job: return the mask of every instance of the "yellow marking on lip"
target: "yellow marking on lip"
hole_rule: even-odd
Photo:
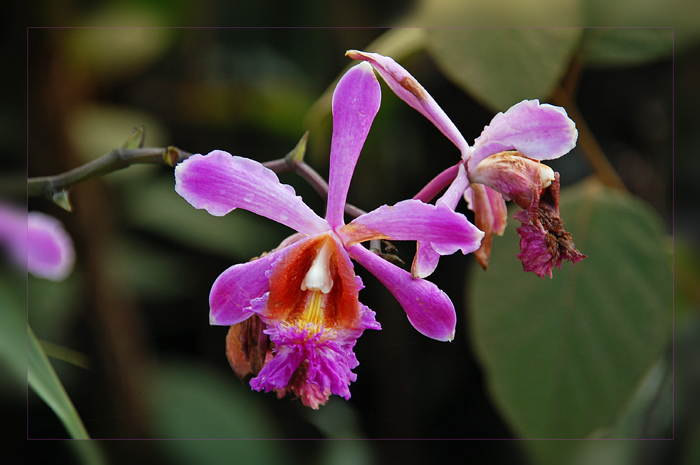
[[[306,327],[312,334],[315,334],[322,330],[324,323],[324,308],[326,299],[326,295],[319,291],[311,291],[311,294],[308,298],[306,307],[300,318],[297,321],[297,327],[300,331]]]

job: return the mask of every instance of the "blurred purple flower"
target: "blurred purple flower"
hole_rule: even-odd
[[[0,245],[6,249],[13,262],[21,269],[41,278],[57,281],[65,279],[72,271],[75,259],[75,254],[72,240],[59,221],[51,216],[37,212],[27,212],[3,203],[0,207]]]
[[[555,266],[561,267],[562,259],[576,263],[585,257],[575,247],[568,232],[563,229],[558,209],[559,175],[538,161],[561,157],[575,147],[578,134],[574,123],[563,108],[541,103],[537,100],[525,100],[496,115],[471,147],[450,119],[417,80],[391,58],[378,54],[351,50],[346,53],[351,58],[369,62],[397,95],[431,121],[441,132],[460,149],[462,157],[457,175],[450,187],[435,204],[445,204],[454,209],[462,195],[475,213],[476,226],[486,233],[481,245],[475,254],[482,267],[487,268],[493,235],[503,235],[508,215],[504,200],[512,200],[524,210],[514,216],[524,224],[516,230],[521,237],[519,258],[522,262],[525,271],[532,271],[541,277],[552,276],[551,270]],[[433,272],[440,257],[431,243],[419,243],[412,269],[413,276],[426,277]]]
[[[358,294],[363,285],[354,272],[351,258],[359,262],[380,280],[399,301],[413,326],[424,335],[439,340],[452,340],[456,323],[455,308],[447,295],[430,282],[413,278],[410,274],[369,251],[358,243],[375,239],[420,240],[432,243],[439,253],[472,252],[478,248],[483,234],[463,216],[444,206],[434,206],[415,200],[405,200],[391,207],[384,205],[345,224],[343,216],[349,184],[362,147],[381,103],[380,87],[370,65],[364,63],[350,69],[340,80],[333,95],[333,128],[326,218],[319,217],[295,193],[291,186],[281,184],[274,173],[257,162],[221,151],[191,156],[175,168],[176,191],[196,208],[221,217],[236,208],[242,208],[290,227],[298,232],[273,251],[249,262],[232,266],[217,277],[210,294],[210,324],[231,326],[227,339],[227,357],[236,374],[242,378],[252,373],[251,386],[254,390],[275,391],[280,398],[290,392],[301,398],[304,404],[315,409],[324,404],[332,393],[349,399],[349,384],[357,378],[351,370],[359,364],[352,350],[356,341],[365,329],[381,329],[371,310],[359,302]]]

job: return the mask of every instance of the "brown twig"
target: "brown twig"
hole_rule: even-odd
[[[627,188],[604,153],[579,110],[572,97],[572,93],[568,90],[572,88],[571,82],[568,86],[563,85],[557,88],[552,95],[552,102],[565,108],[569,116],[576,124],[579,136],[578,141],[578,145],[582,150],[594,170],[603,184],[607,186],[623,190],[627,190]]]

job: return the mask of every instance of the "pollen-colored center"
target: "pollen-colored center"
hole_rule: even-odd
[[[306,306],[301,315],[297,320],[296,324],[299,330],[306,328],[311,334],[315,334],[324,328],[324,309],[328,296],[322,292],[316,291],[307,292]]]

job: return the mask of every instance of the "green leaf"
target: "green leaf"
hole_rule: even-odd
[[[591,28],[584,31],[581,49],[581,55],[586,64],[596,66],[625,66],[642,64],[646,62],[658,59],[671,57],[673,52],[673,28]]]
[[[416,24],[433,27],[530,27],[534,26],[545,27],[563,27],[578,26],[582,24],[581,11],[582,0],[500,0],[496,2],[486,2],[479,0],[422,0],[405,22],[411,25]]]
[[[0,276],[0,370],[3,379],[8,380],[17,387],[26,386],[27,362],[25,322],[26,301],[22,303],[22,295],[26,290],[18,273],[10,275],[3,272]],[[10,376],[6,376],[8,371]]]
[[[28,327],[28,348],[29,370],[28,377],[30,386],[51,408],[63,423],[72,438],[77,439],[90,439],[80,417],[37,339],[30,327]]]
[[[327,404],[318,411],[307,409],[303,412],[305,419],[321,431],[326,439],[332,439],[332,441],[326,441],[322,450],[322,458],[319,463],[330,465],[349,465],[370,464],[374,462],[373,452],[366,441],[356,441],[367,436],[362,430],[357,413],[352,409],[352,404],[336,396],[331,396]],[[350,441],[346,439],[355,439]]]
[[[250,390],[249,386],[240,382],[232,372],[227,377],[203,366],[181,360],[158,364],[152,371],[146,384],[145,399],[152,414],[151,423],[157,437],[171,439],[263,439],[278,438],[280,434],[275,425],[274,420],[259,402],[261,394]],[[165,450],[173,458],[169,463],[189,464],[194,463],[221,464],[240,463],[287,463],[281,443],[263,441],[167,441]],[[224,344],[222,339],[222,358]]]
[[[673,421],[673,406],[674,402],[672,361],[670,356],[661,359],[653,366],[636,391],[624,413],[613,428],[607,431],[601,431],[601,437],[622,438],[659,438],[672,439],[664,435],[671,432]]]
[[[514,104],[525,99],[547,99],[562,78],[580,39],[582,28],[506,28],[502,29],[460,28],[428,28],[428,50],[446,76],[477,100],[494,111],[504,111]]]
[[[661,354],[671,335],[672,315],[672,275],[666,252],[668,244],[659,217],[644,204],[628,194],[606,188],[595,182],[586,182],[562,192],[561,215],[577,246],[588,257],[572,267],[565,263],[561,271],[554,270],[554,279],[541,279],[530,273],[524,273],[516,256],[518,252],[517,221],[511,220],[504,237],[495,239],[488,272],[474,268],[470,275],[470,328],[476,352],[485,370],[491,395],[517,435],[524,438],[584,438],[596,429],[610,425],[622,411],[641,380]]]

